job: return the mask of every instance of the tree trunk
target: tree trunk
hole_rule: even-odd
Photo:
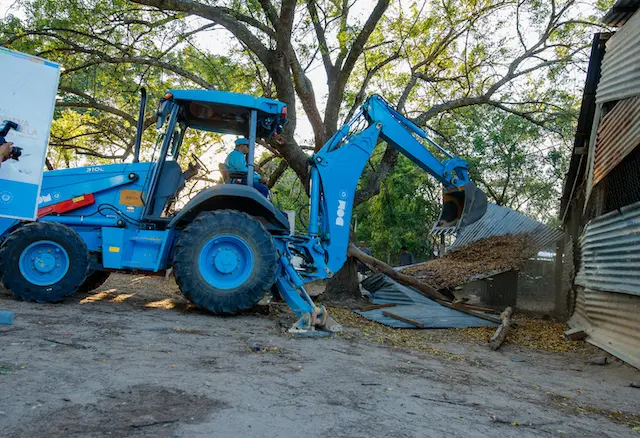
[[[356,259],[352,257],[348,257],[347,260],[341,269],[331,278],[327,282],[327,286],[323,295],[323,299],[331,301],[344,301],[353,300],[358,301],[362,300],[357,274]]]

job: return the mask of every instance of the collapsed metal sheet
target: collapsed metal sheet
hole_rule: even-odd
[[[547,226],[512,209],[489,203],[486,214],[481,219],[459,231],[454,242],[451,246],[452,249],[456,249],[471,243],[482,239],[496,236],[509,235],[528,234],[531,242],[534,246],[534,250],[540,250],[555,247],[555,242],[563,236],[563,232],[559,230]]]
[[[425,329],[462,328],[489,326],[495,326],[499,324],[443,306],[419,293],[410,287],[402,285],[383,274],[379,273],[366,278],[361,284],[371,295],[372,304],[395,304],[397,306],[366,311],[355,310],[356,313],[370,320],[395,328],[419,328],[414,325],[383,314],[386,311],[417,322],[423,324]]]

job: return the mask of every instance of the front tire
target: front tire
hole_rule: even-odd
[[[245,213],[231,210],[221,210],[200,213],[192,223],[186,227],[177,241],[174,262],[175,277],[183,295],[199,307],[215,313],[233,313],[250,308],[259,302],[274,284],[277,266],[276,249],[271,235],[258,221]]]
[[[4,285],[22,300],[46,303],[57,302],[74,293],[84,281],[89,268],[89,255],[85,243],[75,231],[65,225],[51,222],[34,222],[22,226],[9,236],[0,249],[0,271]]]

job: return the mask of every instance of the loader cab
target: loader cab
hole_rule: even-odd
[[[184,186],[186,176],[196,165],[183,172],[178,163],[182,143],[189,129],[226,134],[245,136],[249,141],[248,168],[247,185],[253,185],[253,165],[256,138],[267,139],[281,132],[287,121],[285,104],[275,100],[233,93],[208,90],[171,90],[158,102],[156,126],[159,132],[158,141],[154,152],[155,164],[146,184],[144,191],[149,202],[145,203],[143,218],[152,221],[161,220],[162,213],[171,201]],[[138,161],[142,126],[139,126],[139,133],[135,144],[134,161]],[[141,114],[144,114],[144,99],[141,105]]]

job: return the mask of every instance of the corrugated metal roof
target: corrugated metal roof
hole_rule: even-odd
[[[384,310],[423,324],[425,328],[463,328],[489,326],[497,326],[498,324],[443,306],[419,293],[410,287],[402,285],[383,274],[377,273],[364,280],[361,285],[371,293],[371,300],[373,304],[397,304],[393,307],[365,311],[355,310],[355,312],[366,318],[385,325],[396,328],[416,328],[416,326],[383,314]]]
[[[569,322],[570,327],[582,327],[588,335],[586,340],[635,367],[640,368],[640,309],[640,296],[607,292],[586,288],[578,288],[575,312]]]
[[[602,64],[602,71],[596,94],[596,102],[600,103],[628,98],[640,93],[640,10],[630,18],[626,24],[607,41],[605,54]]]
[[[636,295],[640,296],[640,202],[624,207],[619,211],[610,212],[593,220],[585,227],[585,231],[580,239],[581,255],[581,265],[575,280],[575,284],[594,290],[601,290]]]
[[[640,144],[640,95],[618,102],[610,113],[604,116],[598,129],[598,135],[596,145],[593,180],[593,185],[597,184],[631,152]]]
[[[640,8],[640,0],[618,0],[601,20],[604,23],[610,26],[618,27],[624,25],[629,18]]]
[[[514,210],[493,204],[489,204],[486,213],[480,220],[460,230],[457,235],[455,241],[450,248],[458,248],[481,239],[494,236],[511,235],[526,233],[530,235],[532,241],[536,246],[535,250],[552,247],[557,240],[561,238],[564,233],[560,230],[551,228]]]

